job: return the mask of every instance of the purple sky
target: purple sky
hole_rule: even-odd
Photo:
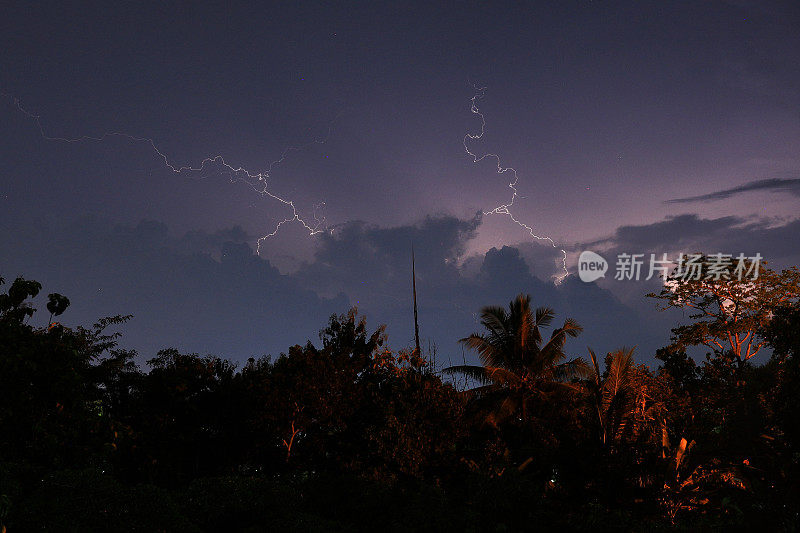
[[[594,286],[551,287],[558,257],[503,215],[474,216],[509,201],[508,174],[497,175],[492,159],[475,164],[462,148],[463,135],[480,129],[480,119],[469,111],[475,84],[488,87],[478,103],[487,120],[485,137],[469,144],[474,153],[495,152],[520,175],[513,215],[568,251],[569,267],[583,248],[641,253],[691,251],[763,253],[778,267],[800,263],[797,214],[800,203],[800,9],[795,3],[731,2],[564,2],[512,7],[474,2],[439,8],[424,3],[371,6],[324,3],[251,7],[184,3],[155,7],[16,3],[8,8],[0,30],[0,148],[0,275],[34,277],[73,299],[72,321],[91,320],[104,313],[135,313],[128,338],[146,357],[167,344],[241,359],[257,351],[276,353],[316,335],[327,315],[357,303],[373,324],[388,320],[395,347],[408,343],[407,248],[415,240],[423,294],[423,336],[454,354],[454,341],[475,329],[473,315],[482,305],[503,303],[519,292],[532,292],[537,305],[552,304],[561,315],[580,314],[587,330],[574,349],[583,353],[588,342],[600,351],[638,343],[643,361],[665,340],[675,318],[656,314],[641,296],[650,286],[609,282]],[[272,169],[268,190],[292,201],[307,221],[319,203],[333,233],[310,237],[295,222],[264,243],[260,261],[225,242],[254,244],[290,211],[211,165],[203,172],[172,174],[147,144],[117,137],[98,142],[67,143],[43,140],[34,121],[13,106],[13,97],[40,119],[47,135],[68,138],[118,131],[152,139],[174,165],[195,164],[218,153],[235,166],[263,172],[289,146],[306,146]],[[597,317],[604,305],[642,320],[634,329]]]

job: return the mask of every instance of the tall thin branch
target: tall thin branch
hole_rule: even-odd
[[[418,324],[417,299],[416,291],[415,272],[415,259],[413,241],[412,244],[412,282],[413,304],[414,317],[415,339],[415,352],[419,357],[420,353],[419,327]]]

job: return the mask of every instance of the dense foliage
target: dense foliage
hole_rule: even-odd
[[[0,530],[116,531],[427,530],[526,530],[534,527],[579,530],[620,530],[752,528],[793,531],[800,519],[800,424],[794,410],[800,399],[800,306],[795,298],[773,298],[755,319],[732,321],[733,335],[770,346],[774,354],[762,365],[721,343],[699,365],[683,351],[689,343],[703,344],[709,325],[675,328],[675,343],[657,352],[658,369],[636,363],[634,349],[622,348],[602,358],[589,349],[588,360],[570,355],[582,328],[571,318],[545,336],[556,315],[551,308],[531,308],[530,297],[520,296],[506,308],[486,307],[481,314],[484,330],[464,338],[465,347],[475,350],[482,365],[433,370],[418,351],[390,351],[382,328],[371,332],[355,311],[332,317],[320,335],[321,345],[295,345],[278,358],[251,359],[240,368],[223,358],[162,350],[141,369],[135,352],[119,349],[116,333],[106,333],[128,320],[122,316],[103,319],[90,328],[67,328],[52,321],[67,310],[70,300],[56,293],[48,296],[49,327],[39,328],[29,325],[40,283],[19,278],[0,297]],[[713,317],[713,340],[724,338],[725,316]],[[796,275],[791,271],[765,280],[793,281],[780,290],[796,290]],[[706,288],[682,287],[683,302]]]

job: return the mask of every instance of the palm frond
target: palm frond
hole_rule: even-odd
[[[602,399],[602,411],[614,421],[609,422],[610,427],[622,425],[629,410],[627,406],[631,399],[631,381],[633,365],[633,349],[622,348],[607,355],[606,362],[607,376],[603,384]]]
[[[521,306],[518,314],[514,317],[516,323],[512,325],[514,327],[517,339],[516,345],[525,353],[531,343],[538,344],[536,337],[537,330],[535,326],[534,319],[529,307],[525,306]]]
[[[569,361],[556,365],[548,372],[551,378],[557,381],[568,381],[574,378],[589,378],[592,374],[592,369],[582,358],[578,357]]]
[[[587,347],[590,355],[594,371],[594,381],[597,388],[599,389],[601,381],[601,376],[599,368],[598,360],[596,355],[590,347]]]
[[[441,371],[448,374],[461,374],[484,384],[505,385],[514,385],[520,382],[520,378],[514,373],[504,368],[472,365],[458,365],[445,368]]]
[[[498,345],[497,341],[479,334],[473,334],[459,341],[468,348],[477,352],[481,363],[485,366],[504,366],[506,362],[505,359],[502,344]]]
[[[455,365],[442,369],[442,373],[450,375],[460,374],[477,381],[485,385],[492,384],[494,383],[485,367],[474,365]]]
[[[487,306],[481,309],[481,324],[493,333],[500,334],[507,331],[508,314],[504,308],[497,306]]]
[[[500,385],[517,385],[521,380],[519,376],[513,372],[504,368],[498,367],[486,367],[487,374],[494,383]]]
[[[616,394],[629,382],[631,369],[633,364],[633,349],[622,348],[607,355],[606,363],[608,372],[608,376],[605,382],[606,387],[612,395]]]
[[[484,397],[489,394],[498,390],[497,386],[493,384],[488,384],[490,385],[485,385],[466,390],[464,393],[466,395],[471,399],[479,399]]]
[[[486,422],[496,427],[500,423],[506,420],[517,411],[519,407],[520,399],[515,395],[506,394],[498,406],[489,413],[486,420]]]
[[[542,327],[546,327],[550,326],[551,322],[555,317],[555,313],[553,309],[549,307],[542,306],[536,309],[535,318],[535,322],[537,326]]]
[[[583,327],[573,318],[567,318],[564,323],[564,324],[560,330],[569,336],[575,338],[583,331]]]

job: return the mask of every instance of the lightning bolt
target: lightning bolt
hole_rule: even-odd
[[[132,142],[148,144],[150,148],[163,162],[166,167],[176,174],[203,172],[215,164],[220,172],[228,175],[232,183],[239,182],[245,183],[261,196],[270,198],[279,202],[288,208],[290,212],[284,219],[278,222],[272,231],[262,236],[257,240],[256,253],[260,255],[261,244],[267,239],[276,235],[283,225],[292,222],[297,222],[303,226],[310,236],[320,233],[334,231],[325,227],[325,217],[319,218],[317,212],[326,205],[322,203],[313,206],[313,221],[305,220],[300,214],[293,200],[288,199],[271,192],[269,188],[269,180],[274,168],[284,162],[291,152],[301,151],[315,144],[324,144],[330,136],[332,125],[328,126],[326,135],[299,146],[290,146],[284,149],[279,158],[270,163],[266,170],[258,171],[251,171],[243,167],[229,164],[221,154],[204,158],[195,166],[188,165],[178,166],[172,163],[169,158],[156,144],[152,138],[135,136],[124,132],[106,132],[99,136],[84,135],[74,138],[51,136],[46,133],[40,116],[29,111],[22,106],[20,99],[6,93],[0,93],[5,98],[9,99],[15,108],[35,123],[42,138],[46,140],[68,143],[101,142],[114,137],[124,138]]]
[[[284,224],[297,222],[312,236],[324,232],[332,233],[334,230],[325,226],[326,217],[319,218],[318,212],[325,204],[321,203],[314,206],[312,216],[313,220],[307,220],[301,216],[293,200],[274,194],[269,187],[269,180],[274,168],[284,162],[290,153],[303,150],[315,144],[324,144],[330,136],[331,126],[329,125],[325,136],[299,146],[290,146],[284,149],[279,158],[271,162],[266,170],[254,171],[228,163],[221,154],[204,158],[196,166],[188,165],[179,166],[172,163],[166,153],[159,149],[154,139],[117,131],[104,133],[99,136],[85,135],[73,138],[47,135],[40,116],[31,112],[22,106],[20,99],[3,92],[0,95],[10,100],[16,109],[34,122],[42,138],[46,140],[69,143],[101,142],[109,138],[118,137],[137,143],[147,144],[150,148],[174,174],[187,174],[206,171],[213,165],[217,165],[220,172],[228,174],[232,182],[242,182],[248,185],[259,195],[278,201],[289,209],[287,216],[280,220],[271,231],[258,238],[255,253],[260,254],[261,245],[266,240],[276,235]],[[518,196],[517,185],[520,177],[515,167],[502,167],[500,155],[492,153],[478,155],[470,150],[468,142],[483,139],[486,126],[485,117],[477,105],[477,100],[484,97],[486,87],[474,87],[476,92],[471,99],[471,112],[480,118],[481,124],[479,133],[466,133],[463,139],[464,151],[477,163],[487,159],[494,159],[496,164],[496,172],[500,174],[511,173],[512,178],[508,185],[512,193],[509,201],[483,213],[484,215],[497,214],[507,216],[516,224],[527,231],[534,239],[545,241],[562,252],[562,264],[563,274],[556,277],[556,284],[560,283],[569,274],[566,265],[567,254],[565,250],[558,247],[551,237],[536,234],[533,227],[518,219],[511,210]]]
[[[470,150],[468,142],[480,140],[484,136],[486,124],[485,116],[480,110],[476,102],[484,97],[486,87],[474,87],[475,93],[471,99],[471,112],[480,118],[481,124],[479,133],[466,133],[463,139],[464,151],[473,158],[473,163],[478,163],[486,159],[494,159],[496,164],[496,173],[501,174],[511,173],[512,178],[508,185],[512,192],[511,197],[509,201],[483,213],[487,216],[493,214],[508,216],[512,221],[525,230],[535,239],[548,242],[554,248],[559,249],[562,253],[562,264],[563,274],[556,276],[556,284],[560,284],[569,273],[566,266],[567,254],[565,250],[558,247],[551,237],[537,235],[533,228],[516,217],[511,210],[518,196],[517,186],[519,179],[517,170],[512,167],[502,167],[500,155],[492,153],[485,153],[480,156]]]

